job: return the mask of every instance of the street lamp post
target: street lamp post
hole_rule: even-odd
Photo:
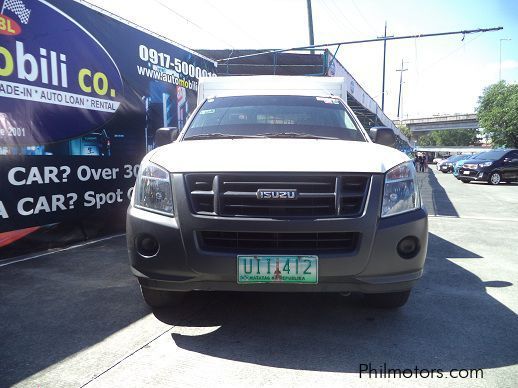
[[[502,41],[509,41],[512,39],[508,38],[501,38],[499,41],[499,81],[501,81],[501,71],[502,53]]]

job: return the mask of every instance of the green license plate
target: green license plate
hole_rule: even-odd
[[[307,283],[314,284],[318,283],[318,257],[310,255],[308,256],[288,256],[266,255],[238,255],[237,260],[237,281],[239,284],[262,283]]]

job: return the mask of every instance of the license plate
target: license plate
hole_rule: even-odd
[[[309,255],[303,256],[288,256],[266,255],[238,255],[237,260],[237,282],[240,284],[263,283],[307,283],[314,284],[318,283],[318,256]]]
[[[465,175],[469,175],[470,173],[470,171],[464,171],[463,174]]]

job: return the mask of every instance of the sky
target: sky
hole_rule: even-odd
[[[387,35],[399,36],[498,27],[504,27],[499,31],[474,34],[387,41],[385,96],[385,113],[392,119],[396,119],[400,77],[400,73],[396,71],[404,60],[402,96],[400,117],[425,117],[438,114],[471,113],[475,111],[478,99],[484,88],[498,81],[501,65],[501,78],[509,83],[518,83],[518,0],[512,0],[331,0],[312,0],[315,44],[376,38],[383,35],[385,22],[387,23]],[[308,45],[307,1],[302,0],[89,0],[87,1],[175,41],[191,49],[280,49]],[[341,46],[337,55],[338,59],[368,93],[381,105],[383,50],[383,42]]]

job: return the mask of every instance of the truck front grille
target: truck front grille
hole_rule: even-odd
[[[270,251],[275,252],[301,250],[305,252],[313,251],[337,251],[345,253],[350,253],[356,250],[359,239],[359,233],[353,232],[325,232],[281,233],[259,232],[239,232],[217,231],[202,231],[198,233],[198,240],[202,249],[213,251],[237,251],[241,252],[248,251],[263,252]]]
[[[235,217],[293,218],[302,217],[310,218],[345,217],[358,217],[362,214],[366,199],[371,175],[363,174],[331,175],[327,174],[317,175],[295,174],[262,174],[252,173],[248,174],[186,174],[185,178],[192,212],[196,214]],[[258,190],[281,191],[296,191],[296,197],[292,199],[263,199],[258,197]]]

